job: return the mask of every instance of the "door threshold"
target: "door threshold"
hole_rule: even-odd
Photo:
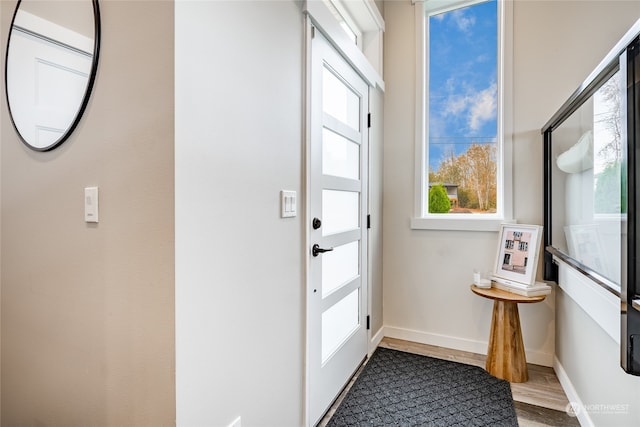
[[[365,356],[347,382],[333,401],[323,416],[320,420],[316,425],[316,427],[325,427],[331,419],[347,394],[355,382],[370,359],[369,356]]]

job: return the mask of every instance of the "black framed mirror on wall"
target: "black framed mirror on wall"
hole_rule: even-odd
[[[14,13],[7,44],[5,67],[6,96],[11,120],[22,142],[28,147],[36,151],[48,151],[57,147],[67,140],[78,124],[87,105],[95,79],[99,55],[100,35],[100,16],[98,0],[19,0]]]

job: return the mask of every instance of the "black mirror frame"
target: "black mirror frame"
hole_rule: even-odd
[[[94,29],[94,50],[92,60],[91,70],[82,102],[70,126],[60,138],[50,145],[45,147],[35,147],[25,140],[15,124],[9,100],[9,90],[7,84],[8,57],[11,39],[13,25],[18,11],[23,0],[18,0],[12,19],[7,40],[5,56],[5,68],[4,72],[5,94],[9,115],[13,126],[22,143],[32,150],[42,152],[50,151],[56,148],[66,141],[71,135],[79,123],[87,106],[94,84],[97,72],[101,34],[101,25],[100,12],[98,0],[91,0],[93,5]]]

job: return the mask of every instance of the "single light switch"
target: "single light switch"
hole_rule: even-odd
[[[98,223],[99,218],[98,213],[98,187],[88,187],[84,189],[84,195],[85,199],[84,203],[85,207],[85,222],[94,223]]]
[[[297,197],[295,191],[287,191],[283,190],[280,192],[281,196],[281,218],[294,217],[297,215],[297,200],[296,202]]]

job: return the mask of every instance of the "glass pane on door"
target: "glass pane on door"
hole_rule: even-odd
[[[322,364],[331,356],[359,325],[358,319],[359,315],[359,289],[355,289],[350,294],[327,310],[322,315]]]
[[[323,254],[322,267],[322,296],[324,297],[345,284],[357,277],[359,273],[359,241],[355,241],[350,243],[336,247],[330,252]]]
[[[356,180],[360,178],[360,146],[346,138],[326,128],[323,128],[323,154],[322,158],[323,164],[323,174],[352,179]]]
[[[329,69],[325,66],[323,69],[323,111],[357,131],[360,131],[360,111],[359,107],[360,101],[360,97],[355,93],[340,79]]]
[[[328,190],[322,190],[322,211],[323,225],[322,227],[324,236],[346,231],[359,229],[359,192]]]

